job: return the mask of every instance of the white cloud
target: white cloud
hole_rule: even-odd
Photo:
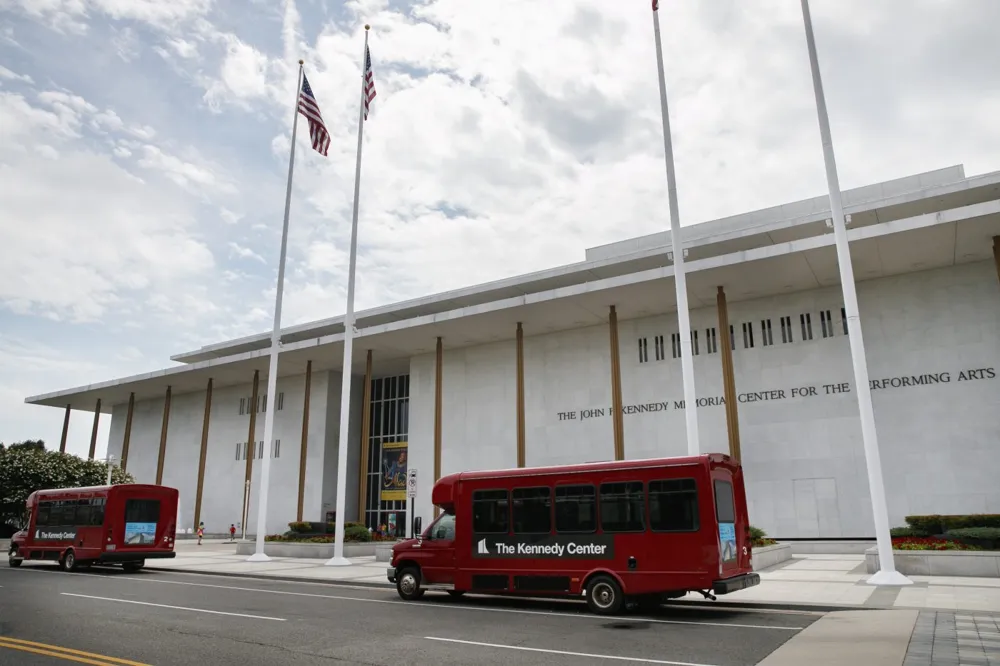
[[[267,263],[262,257],[251,249],[243,246],[235,242],[230,242],[229,247],[232,254],[242,259],[250,259],[265,264]]]
[[[0,79],[12,80],[30,83],[34,83],[33,78],[27,75],[18,74],[5,67],[0,64]]]
[[[47,82],[38,94],[0,91],[0,220],[0,246],[12,259],[0,262],[0,314],[26,327],[52,316],[128,334],[128,362],[154,367],[185,347],[266,330],[270,321],[298,58],[302,58],[333,140],[328,159],[310,151],[305,122],[300,123],[291,214],[285,320],[288,324],[342,313],[353,190],[363,22],[372,23],[370,39],[378,96],[365,130],[356,306],[360,308],[581,259],[585,247],[668,228],[659,99],[649,3],[622,5],[599,0],[509,0],[501,4],[448,0],[260,3],[238,21],[208,0],[0,0],[0,8],[70,34],[52,40],[93,59],[79,67],[10,65],[0,71],[3,85]],[[960,162],[972,173],[1000,167],[1000,95],[990,63],[1000,61],[1000,45],[990,31],[1000,22],[1000,6],[992,0],[968,0],[960,13],[936,0],[813,0],[813,12],[842,180],[845,188]],[[666,3],[660,13],[683,225],[823,193],[825,183],[799,5],[781,0]],[[19,53],[12,28],[3,28],[0,53]],[[90,381],[112,376],[118,366],[80,371]],[[146,318],[173,322],[169,332],[148,327]],[[46,391],[72,383],[51,373]],[[98,63],[111,61],[119,68],[111,79]],[[70,358],[88,358],[82,351],[53,350]],[[77,86],[80,70],[96,74]]]

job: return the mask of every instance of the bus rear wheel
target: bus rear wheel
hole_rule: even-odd
[[[65,552],[63,556],[59,561],[60,568],[64,571],[70,572],[76,570],[77,566],[77,562],[74,551],[71,549]]]
[[[408,601],[412,600],[416,600],[422,597],[425,591],[420,588],[421,578],[419,570],[415,567],[405,567],[399,574],[397,580],[397,592],[401,598]]]
[[[598,575],[589,582],[586,589],[586,598],[589,609],[596,614],[607,615],[619,614],[624,605],[622,589],[615,579],[607,575]]]
[[[9,550],[8,555],[8,563],[11,568],[16,568],[22,565],[22,559],[18,557],[17,553],[18,551],[17,546],[12,545]]]

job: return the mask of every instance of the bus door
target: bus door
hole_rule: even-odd
[[[735,575],[739,573],[741,558],[741,549],[746,541],[744,533],[747,528],[738,521],[734,487],[731,476],[721,470],[716,470],[712,477],[718,535],[719,555],[719,575],[723,578]]]
[[[455,513],[445,512],[431,526],[427,531],[426,537],[421,540],[418,560],[420,565],[424,582],[428,584],[455,584]]]
[[[87,498],[76,500],[74,525],[76,529],[76,544],[79,548],[101,550],[104,544],[104,535],[102,527],[104,498]]]

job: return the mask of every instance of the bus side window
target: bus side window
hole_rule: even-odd
[[[67,526],[72,525],[75,521],[75,503],[67,500],[55,501],[51,514],[50,521],[53,526]]]
[[[555,487],[555,510],[556,532],[561,533],[594,533],[597,529],[596,493],[594,485],[564,485]]]
[[[36,521],[36,526],[42,527],[50,525],[51,508],[52,502],[44,501],[40,501],[38,505]]]
[[[697,485],[694,478],[659,480],[649,482],[649,522],[651,530],[657,532],[694,532],[699,530]]]
[[[512,491],[513,513],[513,533],[518,534],[550,534],[552,525],[551,489],[547,487],[535,487],[533,488],[517,488]]]
[[[602,532],[645,532],[644,506],[645,498],[642,481],[605,483],[600,485],[600,518]]]
[[[98,526],[103,525],[104,521],[105,505],[105,498],[96,498],[91,508],[90,523],[91,525]]]
[[[91,519],[92,513],[91,500],[87,499],[80,499],[76,508],[74,525],[79,526],[87,526],[91,525]]]
[[[509,523],[509,505],[508,494],[506,490],[477,490],[472,493],[473,517],[473,532],[479,534],[507,534]]]

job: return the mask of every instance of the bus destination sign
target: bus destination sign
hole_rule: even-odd
[[[578,537],[560,536],[550,536],[546,535],[539,538],[502,536],[474,539],[473,556],[479,558],[562,558],[566,557],[580,559],[614,559],[614,541],[611,535],[582,535]]]

